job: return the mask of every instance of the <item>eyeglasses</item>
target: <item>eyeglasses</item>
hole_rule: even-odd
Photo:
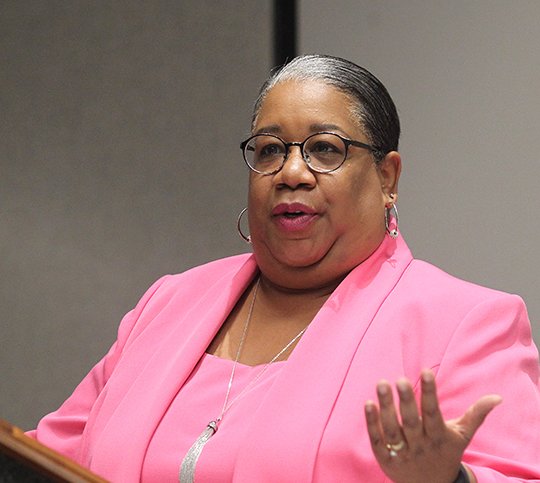
[[[291,147],[296,145],[300,148],[303,159],[310,169],[319,173],[329,173],[338,169],[344,162],[347,157],[349,145],[366,149],[374,153],[380,153],[374,146],[345,138],[335,133],[327,132],[321,132],[310,135],[302,142],[293,142],[287,143],[277,136],[270,134],[257,134],[242,142],[240,146],[242,150],[244,159],[249,168],[258,173],[265,175],[274,174],[281,170],[288,156]]]

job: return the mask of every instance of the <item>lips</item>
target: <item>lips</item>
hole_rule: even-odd
[[[309,227],[314,220],[319,216],[315,209],[301,203],[293,202],[295,203],[282,203],[276,206],[272,211],[272,216],[279,228],[287,232],[304,230]]]
[[[292,215],[305,214],[312,215],[316,213],[316,210],[308,206],[301,203],[296,202],[294,203],[282,203],[276,206],[272,211],[272,216],[287,215]]]

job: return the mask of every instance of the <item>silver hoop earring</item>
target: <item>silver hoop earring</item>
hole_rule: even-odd
[[[397,207],[394,203],[390,206],[385,208],[385,225],[386,231],[393,240],[397,238],[399,234],[398,229],[399,221],[399,217]]]
[[[241,226],[241,222],[243,215],[247,212],[248,208],[246,206],[240,213],[237,219],[237,230],[240,236],[246,243],[251,244],[251,236],[249,235],[246,236],[242,231]]]

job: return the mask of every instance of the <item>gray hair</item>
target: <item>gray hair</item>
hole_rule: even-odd
[[[374,155],[377,160],[381,160],[389,152],[398,149],[400,130],[400,123],[396,108],[393,101],[384,85],[372,74],[368,70],[342,58],[323,55],[303,55],[295,58],[269,77],[262,86],[254,106],[252,120],[252,129],[255,124],[263,102],[270,90],[279,83],[291,80],[301,81],[318,80],[332,86],[348,95],[351,100],[352,115],[358,120],[376,151]]]

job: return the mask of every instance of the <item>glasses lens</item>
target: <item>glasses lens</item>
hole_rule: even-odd
[[[346,153],[346,146],[344,142],[339,136],[332,134],[316,134],[306,140],[304,147],[304,152],[309,163],[312,168],[318,171],[331,171],[339,167],[345,159]]]
[[[244,148],[244,158],[252,169],[260,173],[271,173],[277,170],[281,167],[285,156],[286,148],[282,141],[277,137],[270,135],[256,135],[250,139]]]

